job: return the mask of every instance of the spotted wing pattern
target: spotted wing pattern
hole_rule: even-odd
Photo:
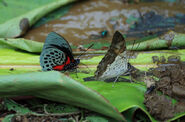
[[[42,67],[43,72],[44,71],[48,71],[53,70],[53,67],[59,65],[63,64],[65,61],[66,57],[63,51],[62,51],[58,49],[53,48],[49,48],[49,49],[44,50],[41,55],[40,59],[40,63]]]
[[[43,71],[48,71],[53,70],[53,67],[64,64],[65,63],[67,59],[66,55],[67,55],[72,59],[73,59],[72,52],[71,48],[67,41],[61,36],[54,32],[50,32],[52,33],[49,33],[44,44],[42,52],[40,56],[40,64],[42,68]]]

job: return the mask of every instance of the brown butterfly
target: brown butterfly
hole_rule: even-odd
[[[115,82],[121,75],[126,74],[132,69],[131,66],[128,61],[128,57],[126,51],[126,45],[125,40],[123,36],[120,32],[116,31],[113,36],[112,42],[110,47],[109,49],[97,67],[97,69],[95,73],[95,79],[98,80],[104,80],[116,77],[116,78]]]

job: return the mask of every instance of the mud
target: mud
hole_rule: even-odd
[[[90,42],[99,42],[100,40],[105,43],[105,39],[110,42],[113,34],[116,30],[120,31],[122,33],[130,35],[130,38],[136,38],[132,35],[141,35],[145,36],[149,34],[149,35],[170,29],[174,29],[177,31],[183,31],[184,33],[184,28],[183,21],[185,17],[183,16],[184,14],[183,4],[174,3],[174,4],[170,3],[154,2],[153,3],[147,2],[145,3],[141,2],[137,4],[127,4],[119,0],[86,0],[87,1],[78,2],[73,5],[67,14],[58,19],[49,22],[37,28],[31,29],[24,37],[24,38],[38,41],[43,42],[49,32],[54,31],[65,37],[70,43],[72,45],[79,46],[77,45],[87,44]],[[180,25],[176,26],[177,25],[173,23],[175,19],[177,24],[178,21]],[[159,28],[159,24],[162,25]]]
[[[159,96],[157,93],[153,93],[151,94],[146,94],[145,97],[145,104],[150,114],[154,117],[155,117],[155,119],[163,121],[171,118],[174,116],[174,107],[170,99],[166,99],[168,98],[163,95]]]
[[[155,119],[162,121],[172,118],[176,114],[181,112],[185,112],[185,63],[177,61],[170,64],[161,64],[156,68],[152,69],[152,74],[159,79],[159,80],[155,82],[155,83],[156,88],[151,93],[147,94],[145,94],[145,102],[144,102],[147,108],[151,115],[155,117]],[[172,98],[176,100],[176,102],[172,102]]]

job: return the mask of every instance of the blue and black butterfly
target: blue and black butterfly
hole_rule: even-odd
[[[58,34],[54,32],[50,32],[47,37],[44,44],[41,55],[40,56],[40,64],[42,68],[43,71],[52,71],[50,70],[64,71],[74,69],[76,69],[78,64],[80,63],[80,59],[74,59],[72,52],[72,50],[69,44],[63,37]]]

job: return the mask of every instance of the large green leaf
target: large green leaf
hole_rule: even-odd
[[[51,2],[48,4],[44,5],[40,7],[30,11],[24,14],[11,19],[1,24],[0,25],[0,37],[5,37],[3,38],[12,37],[16,37],[20,36],[26,32],[29,27],[30,27],[37,21],[42,17],[48,13],[62,6],[75,0],[58,0]],[[30,4],[28,0],[27,4]]]
[[[117,120],[122,121],[125,119],[123,117],[106,99],[96,92],[90,89],[70,78],[58,72],[52,72],[38,72],[25,74],[0,76],[0,97],[10,97],[23,95],[30,95],[51,100],[65,103],[82,107],[102,114],[113,118]]]
[[[17,39],[10,39],[0,38],[0,48],[7,48],[20,49],[28,52],[39,53],[41,52],[43,45],[43,43],[38,42],[34,41],[21,38]]]
[[[27,53],[19,50],[13,49],[4,48],[0,48],[0,65],[35,65],[39,66],[39,54],[37,54]],[[148,65],[153,64],[152,56],[157,56],[160,60],[160,57],[164,56],[166,59],[167,60],[169,56],[175,55],[176,56],[180,56],[182,61],[185,61],[185,54],[184,56],[185,50],[183,49],[179,49],[181,50],[168,50],[152,51],[138,52],[134,52],[135,57],[134,55],[133,57],[135,58],[129,59],[129,62],[132,64],[144,65]],[[90,59],[82,60],[81,61],[82,63],[90,65],[96,65],[99,63],[103,56],[98,56]],[[35,47],[29,47],[32,49]]]
[[[145,51],[131,52],[132,54],[128,54],[128,57],[132,57],[129,60],[130,63],[134,65],[148,65],[148,66],[152,64],[152,65],[154,64],[153,61],[152,57],[155,56],[159,58],[159,61],[161,57],[164,57],[166,59],[166,63],[167,61],[169,56],[179,56],[181,60],[181,61],[185,61],[185,49],[180,49],[178,50],[161,50]],[[103,55],[101,56],[97,56],[90,59],[80,61],[83,63],[91,65],[96,65],[100,62],[103,57]],[[133,56],[131,55],[133,54]]]
[[[185,34],[181,33],[176,33],[172,31],[169,32],[160,37],[157,37],[155,38],[142,41],[143,40],[138,40],[127,43],[127,49],[130,50],[148,50],[163,49],[168,48],[166,49],[173,47],[173,48],[184,47],[185,45],[185,40],[184,42],[185,36]]]
[[[39,55],[37,54],[32,54],[24,52],[18,51],[11,49],[3,48],[5,49],[0,49],[0,58],[1,56],[0,60],[1,64],[0,62],[1,66],[2,64],[5,65],[3,64],[14,65],[16,64],[21,65],[19,64],[23,65],[27,64],[28,65],[35,65],[35,64],[39,65]]]
[[[144,85],[139,84],[123,82],[117,82],[114,87],[112,87],[113,83],[114,82],[108,83],[100,81],[93,81],[85,82],[84,83],[83,78],[88,77],[93,75],[93,71],[95,70],[91,69],[92,72],[90,74],[82,73],[84,72],[78,73],[79,78],[77,78],[75,73],[72,73],[70,76],[86,86],[98,92],[102,95],[107,99],[109,100],[111,104],[115,106],[120,112],[124,112],[131,109],[139,108],[145,112],[153,122],[158,121],[154,119],[147,111],[144,104],[143,105],[144,99],[144,93],[146,89]],[[45,91],[41,88],[37,88],[37,91],[32,89],[34,87],[30,86],[29,89],[31,89],[34,91],[33,94],[38,94],[38,92],[43,92]],[[184,113],[180,113],[170,120],[175,120],[183,116],[185,116],[185,111]],[[47,97],[45,96],[41,98],[43,98],[47,99],[51,97],[54,92],[53,93],[52,91],[51,96]],[[12,72],[20,73],[20,71],[22,70],[17,70],[13,71],[9,71]],[[58,99],[54,99],[53,96],[51,100],[58,101]],[[46,86],[44,87],[50,88],[52,87],[53,89],[53,86]],[[23,71],[28,72],[30,71],[28,70],[22,69]],[[22,91],[22,89],[20,89],[18,90]],[[23,94],[18,94],[21,95],[25,95]],[[22,85],[24,84],[19,83]],[[29,85],[28,83],[26,86]],[[83,69],[80,70],[83,71]],[[42,75],[39,76],[42,77]],[[31,80],[36,80],[34,79],[33,79]],[[17,91],[16,91],[14,92],[19,92]],[[13,94],[11,93],[10,93],[11,95]],[[56,95],[55,93],[54,96]]]
[[[139,84],[123,82],[117,82],[114,87],[112,87],[113,83],[108,83],[100,81],[95,81],[85,82],[84,83],[83,78],[91,76],[93,76],[93,71],[96,69],[94,68],[90,68],[91,70],[92,71],[88,74],[81,72],[82,73],[78,73],[79,78],[76,77],[76,74],[73,74],[72,72],[71,77],[72,77],[81,83],[90,88],[98,92],[106,98],[121,112],[123,112],[129,110],[133,108],[139,108],[141,109],[148,115],[151,120],[155,122],[156,120],[152,117],[150,115],[147,111],[143,103],[144,101],[144,93],[146,89],[145,86]],[[24,68],[16,68],[15,70],[11,71],[10,70],[5,68],[6,69],[0,69],[0,74],[10,74],[34,71],[34,72],[38,70],[39,68],[32,69]],[[173,118],[170,120],[175,120],[185,115],[185,113],[182,113],[177,115]],[[39,89],[38,91],[44,91],[40,89]],[[32,88],[31,86],[28,88]],[[46,96],[43,98],[47,98]],[[49,85],[48,88],[50,88]],[[86,68],[85,70],[87,70]],[[21,88],[20,90],[22,90]],[[82,70],[83,72],[83,69]]]
[[[175,48],[184,47],[185,45],[185,40],[184,42],[185,36],[185,34],[178,33],[172,32],[170,32],[161,37],[157,37],[152,39],[142,40],[131,41],[127,41],[127,50],[140,50],[138,51],[145,50],[149,50],[164,49],[173,47]],[[0,48],[4,47],[15,48],[21,49],[29,52],[33,52],[40,53],[42,49],[43,43],[25,39],[21,38],[14,39],[2,38],[0,38],[0,45],[1,43]],[[92,47],[98,48],[96,47],[100,48],[101,46],[102,45],[99,43],[94,43],[94,46]],[[89,52],[92,53],[104,53],[107,51],[99,51],[97,52]],[[88,46],[93,43],[89,43],[91,44],[85,45],[85,47],[89,47]],[[108,43],[104,44],[101,44],[103,45],[108,45]],[[1,37],[1,30],[0,31],[0,37]],[[0,24],[0,29],[1,29],[1,25]]]
[[[83,78],[91,76],[93,76],[93,72],[96,68],[91,68],[89,65],[89,68],[93,71],[89,74],[82,73],[78,73],[79,78],[76,78],[76,74],[71,74],[72,77],[86,86],[98,92],[106,98],[121,112],[123,112],[131,109],[137,107],[141,109],[149,116],[151,120],[156,121],[155,119],[151,117],[149,113],[147,111],[143,103],[144,99],[144,93],[146,89],[145,87],[139,84],[130,83],[122,82],[118,82],[116,83],[114,88],[112,87],[112,83],[107,83],[99,81],[85,82],[84,83]],[[6,49],[2,48],[1,50],[0,48],[0,63],[2,68],[0,70],[0,74],[14,74],[28,72],[35,72],[39,70],[40,70],[39,63],[39,55],[35,54],[31,54],[24,52],[18,51],[11,49]],[[130,59],[129,61],[133,64],[139,64],[139,66],[144,67],[142,66],[147,67],[147,65],[152,64],[152,56],[156,56],[160,57],[163,56],[167,58],[172,55],[180,56],[183,61],[185,60],[184,50],[164,50],[162,51],[156,51],[142,52],[137,54],[135,59]],[[100,57],[95,57],[91,59],[85,60],[81,60],[82,63],[96,65],[101,60],[102,56],[98,56]],[[177,115],[173,118],[170,120],[175,120],[180,117],[185,115],[185,113],[182,113]],[[10,68],[15,66],[14,70],[10,70]],[[37,65],[37,67],[34,67],[33,63]],[[24,66],[28,66],[26,67],[24,69]],[[47,98],[46,96],[43,98]],[[16,65],[19,64],[20,66]]]
[[[77,79],[75,74],[71,74],[71,77],[75,79],[86,86],[92,89],[97,91],[111,102],[120,112],[124,112],[133,108],[138,108],[145,112],[152,122],[156,122],[157,120],[154,119],[149,113],[146,108],[144,104],[144,96],[146,89],[146,87],[141,83],[136,83],[120,82],[116,82],[115,86],[113,81],[109,83],[104,82],[100,81],[92,81],[84,82],[83,78],[89,77],[93,76],[93,72],[89,74],[84,73],[82,72],[77,74],[81,77]],[[179,113],[169,120],[167,121],[175,120],[183,116],[185,116],[185,112],[181,113]],[[114,84],[114,88],[113,86]]]
[[[9,111],[14,110],[12,111],[16,111],[16,113],[21,114],[33,113],[35,112],[33,112],[27,108],[18,104],[15,104],[17,103],[12,100],[5,99],[4,102],[4,106],[6,106],[6,107]]]
[[[31,0],[33,1],[25,0],[0,0],[0,6],[1,10],[0,13],[1,17],[0,20],[0,24],[1,24],[9,20],[24,14],[34,9],[46,4],[53,2],[53,0]],[[17,12],[12,12],[12,11],[16,11]]]

